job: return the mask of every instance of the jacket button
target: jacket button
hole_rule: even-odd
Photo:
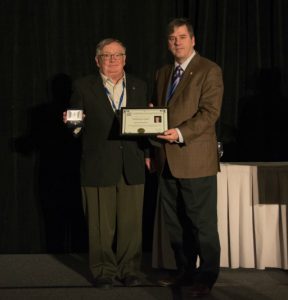
[[[120,146],[120,149],[123,149],[123,146]]]

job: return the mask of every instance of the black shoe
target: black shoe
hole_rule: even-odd
[[[191,288],[188,292],[188,294],[192,297],[201,297],[205,296],[209,294],[211,289],[210,288],[209,286],[201,283],[194,283]]]
[[[112,278],[106,277],[100,277],[96,278],[93,282],[93,284],[96,288],[107,289],[111,289],[113,286],[113,282]]]
[[[158,283],[160,286],[165,287],[176,286],[180,286],[182,281],[183,276],[173,276],[165,278],[159,280]]]
[[[163,287],[181,286],[192,285],[193,283],[193,276],[185,273],[179,273],[179,274],[158,280],[158,284]]]
[[[141,285],[141,281],[137,276],[131,275],[129,275],[124,278],[123,283],[126,287],[134,287],[139,286]]]

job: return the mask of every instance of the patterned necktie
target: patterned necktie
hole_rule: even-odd
[[[175,69],[172,76],[170,85],[168,94],[167,95],[167,102],[168,102],[174,93],[175,90],[182,76],[183,72],[183,70],[179,64]]]

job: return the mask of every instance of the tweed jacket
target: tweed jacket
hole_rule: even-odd
[[[222,72],[219,66],[213,62],[207,59],[202,57],[197,53],[187,67],[172,97],[166,105],[166,96],[173,70],[174,65],[166,65],[156,72],[156,83],[153,102],[157,107],[168,106],[169,119],[169,128],[179,128],[184,138],[184,143],[164,143],[158,150],[159,169],[162,169],[166,158],[172,174],[175,178],[195,178],[214,175],[219,171],[219,162],[217,148],[217,142],[215,124],[220,115],[223,92],[223,87]]]
[[[75,81],[73,88],[73,93],[71,99],[71,108],[78,109],[83,109],[86,116],[84,122],[84,127],[81,132],[82,144],[81,171],[81,184],[84,186],[108,186],[118,184],[122,172],[129,184],[144,184],[145,172],[144,153],[145,143],[144,139],[136,138],[126,138],[120,136],[120,125],[119,120],[113,110],[106,94],[100,74],[93,74]],[[142,81],[126,74],[126,105],[130,107],[147,107],[146,84]]]

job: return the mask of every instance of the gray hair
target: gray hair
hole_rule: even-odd
[[[124,49],[124,55],[126,52],[126,48],[122,42],[114,38],[107,38],[103,40],[102,40],[97,44],[96,49],[96,56],[99,56],[100,55],[102,51],[105,46],[115,42],[121,45]]]

